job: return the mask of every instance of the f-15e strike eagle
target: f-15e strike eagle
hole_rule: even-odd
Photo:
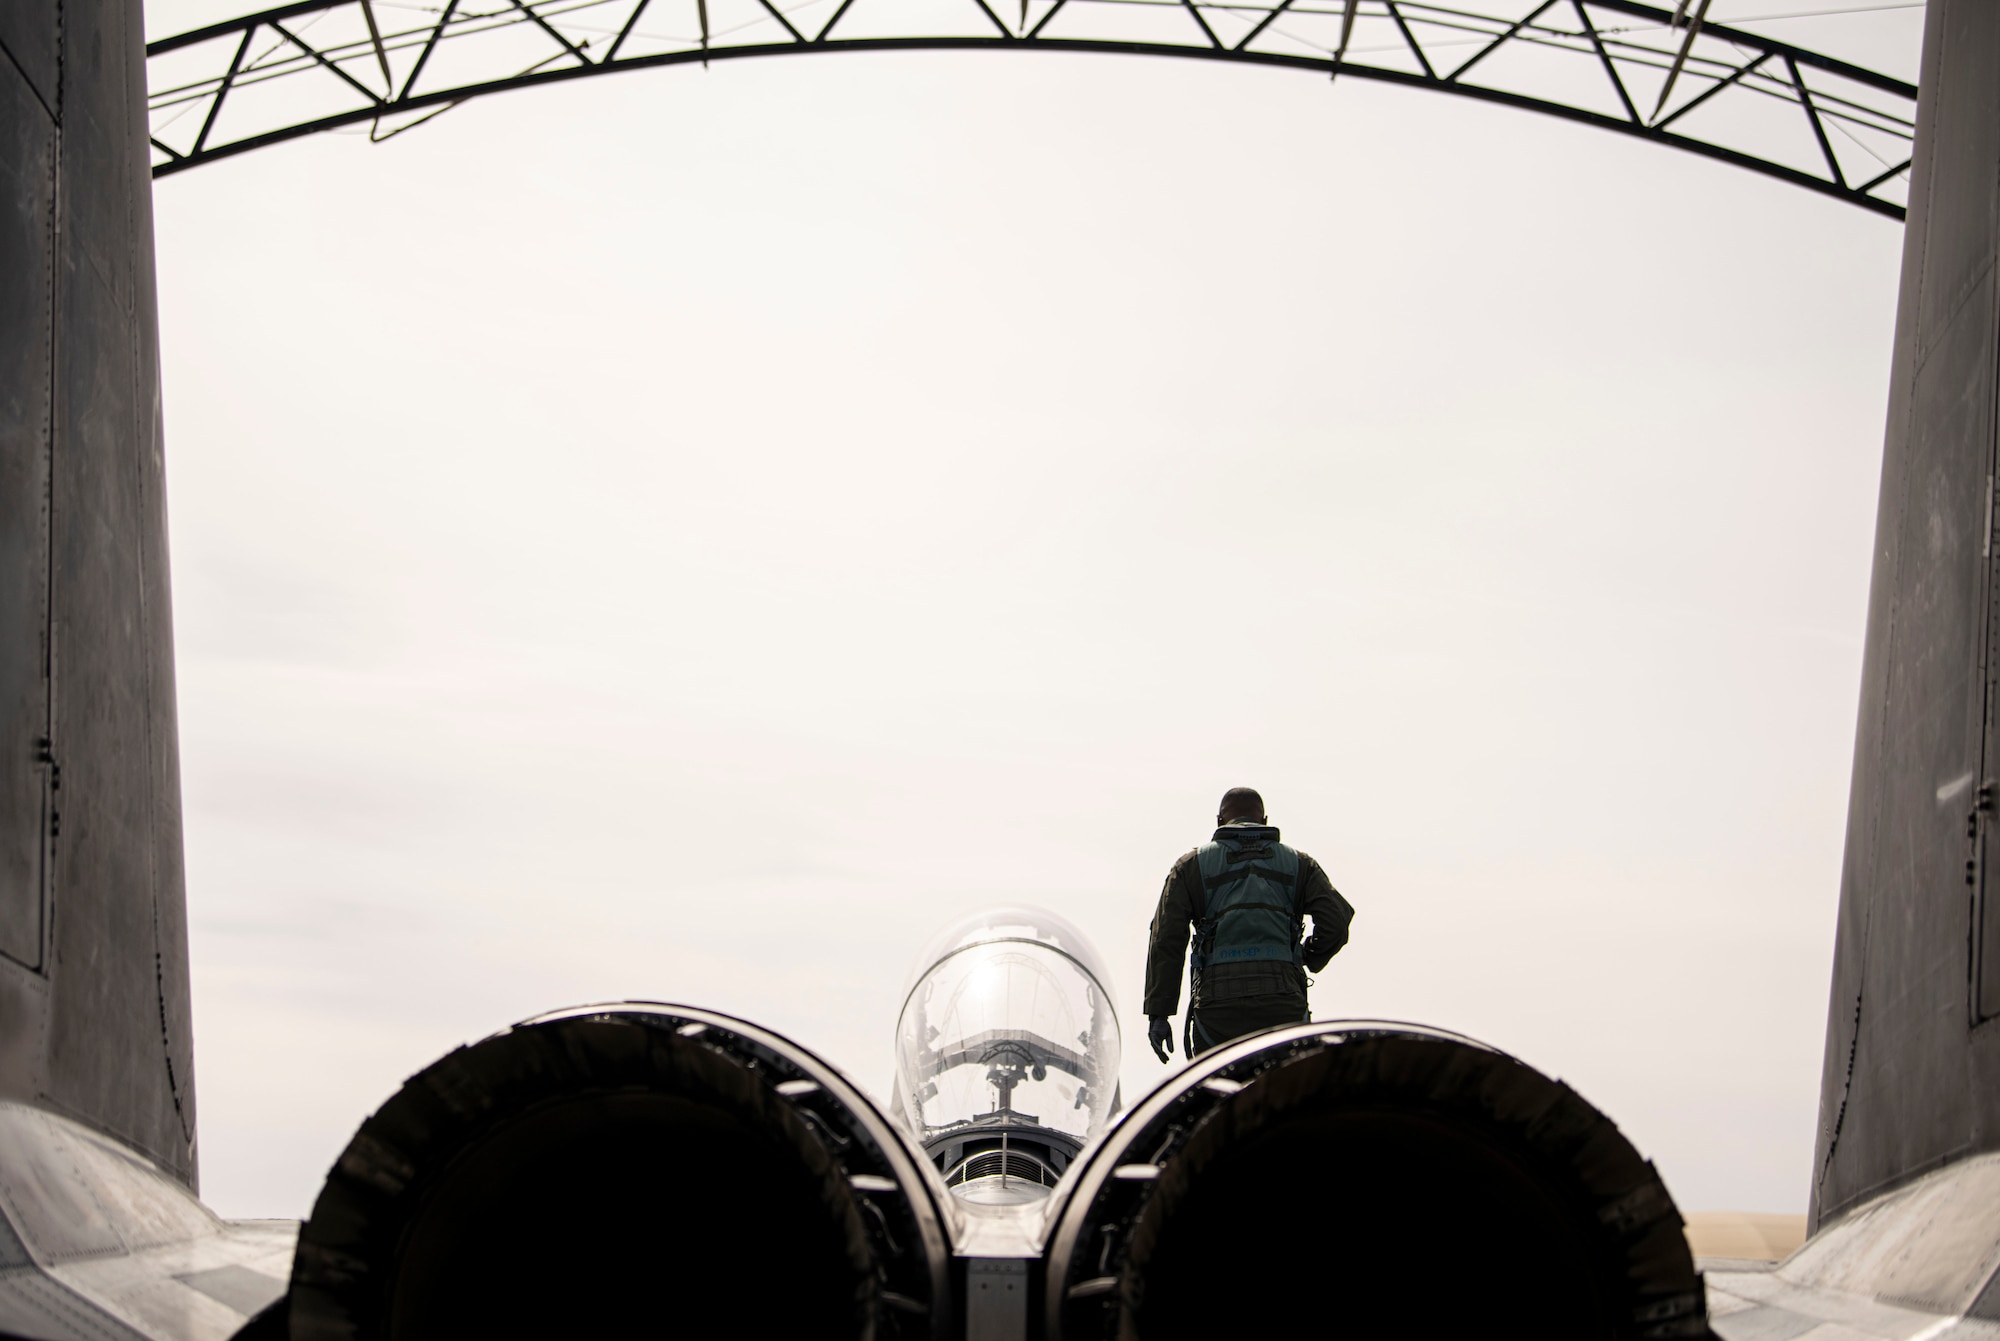
[[[352,1136],[303,1224],[217,1221],[172,1174],[100,1132],[31,1104],[0,1104],[0,1330],[39,1341],[685,1335],[1000,1341],[1218,1337],[1255,1325],[1304,1334],[1574,1340],[1711,1337],[1710,1300],[1663,1181],[1607,1118],[1574,1091],[1497,1050],[1437,1029],[1379,1020],[1304,1024],[1251,1036],[1203,1056],[1125,1110],[1117,1083],[1122,1042],[1106,965],[1074,925],[1047,909],[1003,906],[948,926],[916,960],[894,1029],[895,1084],[886,1110],[805,1047],[742,1020],[683,1005],[630,1001],[551,1012],[454,1051],[411,1078]],[[1937,1337],[1932,1314],[1858,1302],[1824,1279],[1850,1260],[1897,1251],[1938,1216],[1982,1213],[1960,1178],[1823,1234],[1780,1275],[1733,1264],[1715,1279],[1724,1337],[1795,1336],[1823,1321],[1876,1322],[1825,1336]]]
[[[1125,1110],[1117,1082],[1122,1044],[1106,965],[1074,925],[1047,909],[1002,906],[948,926],[916,960],[894,1028],[895,1085],[885,1109],[806,1048],[747,1022],[685,1005],[628,1001],[551,1012],[452,1052],[414,1076],[354,1133],[303,1224],[218,1221],[170,1174],[104,1134],[33,1105],[0,1104],[0,1329],[39,1341],[711,1335],[978,1341],[1216,1338],[1254,1325],[1307,1334],[1612,1341],[1711,1337],[1712,1303],[1724,1338],[1794,1337],[1820,1324],[1866,1323],[1824,1337],[1942,1337],[1934,1314],[1854,1299],[1831,1276],[1981,1214],[1985,1173],[1919,1188],[1819,1237],[1778,1274],[1733,1262],[1704,1286],[1666,1186],[1610,1121],[1574,1091],[1493,1048],[1439,1030],[1381,1020],[1304,1024],[1253,1035],[1203,1056]],[[1962,1338],[2000,1332],[1980,1322],[1950,1319]]]
[[[1007,906],[951,925],[919,956],[894,1027],[895,1088],[885,1110],[808,1049],[747,1022],[687,1006],[632,1001],[553,1012],[452,1052],[407,1081],[351,1138],[292,1244],[284,1226],[216,1222],[176,1180],[96,1132],[26,1105],[0,1110],[0,1207],[19,1237],[0,1283],[0,1325],[37,1338],[468,1337],[747,1335],[985,1340],[1236,1335],[1245,1325],[1366,1336],[1410,1334],[1414,1307],[1438,1336],[1707,1337],[1704,1294],[1672,1201],[1651,1165],[1586,1100],[1508,1056],[1452,1034],[1384,1021],[1302,1025],[1254,1036],[1204,1056],[1122,1112],[1119,1028],[1105,964],[1075,926],[1048,910]]]

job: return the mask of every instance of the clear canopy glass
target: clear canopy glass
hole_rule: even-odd
[[[1121,1055],[1120,1035],[1102,959],[1074,925],[1057,914],[1034,907],[1010,906],[980,912],[944,929],[917,959],[897,1027],[897,1089],[905,1122],[920,1139],[975,1125],[1039,1125],[1087,1141],[1112,1117]]]

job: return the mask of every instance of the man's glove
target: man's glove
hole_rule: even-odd
[[[1151,1017],[1148,1032],[1148,1039],[1158,1059],[1163,1063],[1167,1063],[1174,1049],[1172,1028],[1168,1017]]]

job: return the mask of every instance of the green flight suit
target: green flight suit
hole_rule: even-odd
[[[1193,1056],[1257,1030],[1310,1019],[1305,973],[1320,971],[1346,943],[1354,909],[1334,888],[1318,862],[1298,852],[1290,946],[1272,946],[1271,957],[1208,963],[1195,969],[1186,1036]],[[1143,1009],[1148,1017],[1172,1016],[1178,1012],[1183,961],[1193,932],[1209,911],[1198,848],[1177,861],[1167,878],[1151,928]],[[1279,831],[1273,826],[1235,822],[1215,830],[1213,842],[1233,851],[1244,845],[1277,844]],[[1313,919],[1312,936],[1303,936],[1303,916]]]

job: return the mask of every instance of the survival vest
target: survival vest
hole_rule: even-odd
[[[1303,966],[1299,896],[1300,857],[1296,850],[1271,838],[1252,838],[1211,841],[1197,851],[1202,887],[1202,905],[1197,911],[1190,966],[1195,973],[1216,964],[1256,961],[1279,961]]]

